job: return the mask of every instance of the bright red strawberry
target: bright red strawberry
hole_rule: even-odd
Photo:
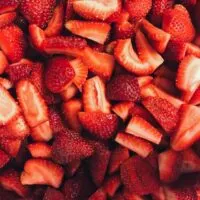
[[[126,132],[131,134],[137,137],[139,137],[147,140],[156,144],[158,144],[160,143],[162,138],[162,134],[154,127],[152,125],[142,118],[137,116],[134,117],[133,116],[126,128]]]
[[[65,23],[65,28],[66,28],[74,34],[94,41],[101,44],[104,44],[108,37],[111,27],[109,24],[102,22],[91,22],[76,20],[70,20]]]
[[[6,68],[9,64],[6,56],[3,51],[0,51],[0,74],[3,74]]]
[[[66,169],[65,167],[65,172],[67,177],[71,177],[75,175],[76,171],[77,172],[81,165],[82,164],[80,160],[77,160],[73,161],[67,164]]]
[[[153,169],[149,163],[140,157],[138,156],[133,156],[123,163],[121,166],[120,174],[122,182],[127,189],[131,192],[134,192],[139,195],[142,195],[151,193],[155,191],[159,188],[159,183],[155,173]]]
[[[50,91],[54,93],[58,93],[64,90],[71,82],[75,75],[75,73],[67,58],[63,56],[58,56],[60,57],[55,57],[48,61],[48,64],[47,69],[45,73],[45,82],[46,86]]]
[[[44,200],[65,200],[64,196],[60,191],[50,187],[49,186],[45,192],[43,199]]]
[[[119,132],[121,133],[118,133],[115,139],[116,142],[132,151],[136,153],[142,157],[146,157],[153,151],[153,147],[150,142],[147,141],[143,139],[129,134],[123,133]]]
[[[52,157],[54,161],[59,163],[61,164],[65,164],[72,161],[77,160],[83,159],[88,157],[92,155],[93,153],[93,149],[91,145],[83,138],[77,133],[73,131],[69,130],[66,130],[58,133],[57,134],[52,146]]]
[[[37,184],[44,185],[48,185],[57,188],[61,185],[62,180],[64,173],[64,172],[61,166],[58,165],[49,160],[39,159],[30,159],[25,163],[24,167],[24,171],[21,174],[20,180],[23,185],[33,185]]]
[[[19,1],[17,0],[11,0],[7,1],[1,0],[0,3],[0,14],[1,14],[14,11],[19,5]]]
[[[143,0],[139,1],[135,0],[128,0],[126,1],[124,6],[127,11],[128,11],[133,22],[137,22],[138,21],[144,17],[146,17],[146,16],[150,10],[152,6],[152,0]]]
[[[42,28],[46,27],[47,24],[53,15],[53,10],[56,4],[56,1],[54,0],[42,0],[44,1],[36,0],[22,0],[20,3],[20,11],[25,18],[27,19],[30,24],[35,24]]]
[[[90,196],[88,200],[107,200],[107,196],[103,189],[98,189],[97,191]]]
[[[121,101],[133,101],[131,102],[139,101],[140,99],[140,92],[139,85],[137,79],[132,75],[117,75],[108,83],[107,87],[106,92],[108,99],[112,100]]]
[[[2,150],[0,150],[0,158],[1,156],[0,165],[0,169],[4,167],[10,160],[10,158],[8,154],[7,154]]]
[[[198,87],[198,88],[195,92],[190,100],[190,102],[188,103],[195,105],[199,105],[200,103],[200,87]]]
[[[164,12],[163,17],[162,26],[163,30],[171,34],[171,39],[172,39],[177,41],[188,42],[192,41],[195,35],[195,30],[191,21],[190,15],[185,7],[181,5],[176,5],[173,9],[169,9]]]
[[[65,102],[71,99],[76,96],[76,95],[79,91],[79,89],[73,84],[72,84],[68,86],[67,89],[60,93],[60,95],[63,101]]]
[[[2,50],[11,62],[17,62],[23,58],[25,53],[26,46],[26,42],[25,37],[21,29],[14,25],[8,25],[10,26],[6,26],[0,29],[0,46]]]
[[[10,13],[1,14],[0,17],[0,28],[4,27],[5,26],[9,25],[13,23],[17,16],[16,12],[8,12]]]
[[[105,92],[105,84],[101,78],[97,76],[94,77],[89,79],[85,82],[85,83],[83,87],[83,93],[82,97],[83,99],[83,103],[84,111],[87,112],[93,112],[100,111],[106,113],[110,113],[110,106],[111,106],[106,97]]]

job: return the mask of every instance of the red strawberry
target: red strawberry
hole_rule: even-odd
[[[17,0],[11,0],[7,1],[1,0],[0,3],[0,14],[9,12],[13,11],[18,7],[19,3],[19,1]]]
[[[8,61],[6,55],[2,52],[4,51],[0,51],[0,74],[3,74],[5,70],[8,65]]]
[[[60,191],[50,187],[48,187],[44,195],[43,200],[65,200],[64,196]]]
[[[1,156],[0,164],[0,168],[2,168],[10,161],[10,157],[2,150],[0,150],[0,158]]]
[[[111,106],[107,99],[105,95],[105,84],[101,78],[97,76],[94,77],[89,79],[85,82],[85,83],[83,87],[83,93],[82,97],[83,99],[83,103],[84,111],[87,112],[93,112],[100,111],[106,113],[110,113],[110,106]]]
[[[20,180],[23,185],[33,185],[37,184],[44,185],[48,185],[57,188],[60,186],[64,173],[62,167],[56,164],[51,161],[42,159],[30,159],[25,163],[24,167],[24,171],[21,174]]]
[[[198,88],[195,92],[190,100],[190,104],[197,105],[199,105],[200,103],[200,87],[198,87]]]
[[[189,14],[186,8],[181,5],[176,5],[173,9],[169,9],[164,12],[163,17],[162,26],[163,30],[171,34],[171,39],[178,41],[187,42],[188,42],[192,41],[195,35],[195,30],[191,21],[190,15]]]
[[[137,77],[139,86],[140,88],[151,83],[153,79],[153,77],[151,76],[140,76],[142,77]]]
[[[137,79],[132,75],[117,75],[108,83],[106,91],[107,96],[110,100],[123,101],[130,101],[134,102],[140,100],[140,92],[139,85]]]
[[[83,159],[88,157],[92,155],[93,151],[93,149],[91,145],[83,138],[77,133],[69,130],[65,130],[65,131],[60,132],[57,134],[52,146],[52,156],[53,160],[61,164],[65,164],[72,161],[77,160]]]
[[[62,98],[64,102],[65,102],[71,99],[76,96],[76,95],[79,91],[77,87],[73,84],[72,84],[68,86],[67,89],[60,93],[60,95]]]
[[[143,18],[143,17],[147,17],[146,16],[150,10],[152,6],[152,0],[143,0],[139,1],[135,0],[127,0],[125,3],[124,8],[125,6],[125,8],[129,13],[132,20],[132,21],[136,22]]]
[[[156,144],[158,144],[160,143],[162,138],[162,134],[155,128],[152,125],[142,118],[137,116],[134,117],[133,116],[126,128],[126,132],[131,134],[137,137],[139,137],[147,140]]]
[[[109,24],[102,22],[91,22],[76,20],[70,20],[65,23],[65,28],[66,28],[74,34],[94,41],[103,45],[108,37],[111,27]]]
[[[20,3],[20,11],[30,24],[35,24],[42,28],[46,27],[47,24],[51,18],[53,14],[53,10],[56,4],[56,1],[54,0],[43,0],[42,2],[39,0],[22,0]]]
[[[116,142],[132,151],[136,153],[142,157],[147,157],[153,150],[153,146],[147,141],[141,138],[128,134],[122,133],[118,133],[115,139]]]
[[[1,28],[8,25],[12,24],[17,16],[16,13],[17,12],[8,12],[10,13],[1,14],[0,17],[0,28]]]
[[[14,25],[8,25],[10,26],[6,26],[0,29],[0,46],[2,50],[11,62],[17,62],[23,58],[25,53],[26,46],[26,42],[25,37],[21,29]]]
[[[65,21],[69,20],[73,18],[75,14],[74,12],[73,5],[74,0],[69,0],[66,2],[65,17]]]
[[[65,172],[68,178],[69,177],[75,176],[73,175],[77,172],[81,165],[81,161],[80,160],[77,160],[73,161],[69,163],[67,163],[67,165],[65,169]]]
[[[84,129],[85,129],[93,136],[100,139],[106,140],[112,138],[115,133],[117,129],[118,125],[118,119],[116,115],[114,114],[110,114],[99,112],[79,112],[79,119]]]
[[[107,196],[103,189],[98,189],[97,191],[90,196],[88,200],[107,200]]]
[[[134,192],[139,195],[142,195],[151,193],[155,191],[159,188],[159,183],[153,169],[149,163],[140,157],[139,156],[135,156],[130,158],[121,165],[120,175],[121,177],[122,182],[127,189],[131,192]]]

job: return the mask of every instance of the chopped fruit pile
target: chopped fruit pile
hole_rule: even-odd
[[[0,0],[0,200],[196,200],[200,199],[200,0]]]

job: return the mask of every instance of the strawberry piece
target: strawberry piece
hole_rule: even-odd
[[[106,92],[108,99],[112,100],[121,101],[130,101],[135,102],[140,100],[140,92],[139,85],[137,79],[132,75],[117,75],[108,83],[107,87]]]
[[[25,18],[27,19],[30,24],[35,24],[42,28],[46,27],[47,24],[51,18],[53,14],[53,10],[56,4],[56,1],[54,0],[45,0],[41,2],[42,1],[36,0],[22,0],[20,4],[20,11]]]
[[[8,61],[6,55],[2,52],[4,51],[0,51],[0,74],[3,74],[5,70],[8,65]]]
[[[8,73],[9,77],[10,80],[15,83],[20,80],[28,77],[30,74],[33,68],[34,63],[27,59],[21,59],[19,62],[15,63],[14,63],[10,65],[6,68],[6,73]]]
[[[1,14],[0,17],[0,28],[1,28],[8,25],[12,24],[17,16],[16,13],[17,12],[8,12],[10,13]]]
[[[147,141],[141,138],[128,134],[122,133],[118,133],[115,139],[116,142],[132,151],[145,158],[146,157],[153,151],[153,146]]]
[[[147,140],[156,144],[158,144],[160,143],[162,138],[162,134],[154,127],[152,125],[142,118],[137,116],[134,117],[133,116],[126,128],[126,132],[131,134],[137,137],[139,137]]]
[[[88,74],[88,67],[83,64],[82,60],[78,58],[79,59],[75,59],[71,61],[70,60],[70,64],[74,70],[75,74],[75,77],[73,78],[73,82],[81,91],[81,89],[87,78]]]
[[[69,130],[64,130],[66,131],[59,132],[56,136],[52,146],[52,157],[54,161],[60,164],[65,164],[72,161],[77,160],[84,159],[92,155],[93,153],[93,149],[91,145],[83,138],[77,133]]]
[[[152,6],[152,0],[143,0],[139,1],[135,0],[127,0],[124,5],[125,9],[129,12],[130,16],[130,17],[132,20],[132,21],[136,22],[138,21],[147,15],[150,10]]]
[[[76,171],[77,172],[81,165],[81,161],[80,160],[76,160],[74,161],[73,161],[67,164],[66,169],[65,167],[65,172],[67,176],[67,177],[71,177],[75,175]]]
[[[86,48],[85,48],[84,52],[81,58],[84,64],[88,67],[89,71],[90,71],[96,75],[97,75],[103,78],[104,79],[109,80],[111,76],[114,69],[114,57],[111,55],[104,53],[99,52],[92,49],[88,47]]]
[[[162,26],[163,30],[171,34],[171,39],[178,41],[187,42],[191,42],[194,38],[195,34],[195,30],[191,21],[190,15],[185,7],[181,5],[176,5],[173,9],[169,9],[164,12],[163,17]],[[180,34],[181,32],[181,36]]]
[[[105,95],[105,84],[101,78],[97,76],[94,77],[89,79],[85,82],[85,83],[83,87],[83,93],[82,97],[83,99],[83,103],[84,111],[87,112],[93,112],[100,111],[106,113],[110,113],[110,106],[111,106],[107,99]]]
[[[198,87],[198,88],[195,92],[190,100],[190,104],[197,105],[199,105],[200,103],[200,87]]]
[[[1,156],[0,165],[0,169],[4,167],[10,160],[9,154],[8,156],[3,150],[0,150],[0,158]]]
[[[165,99],[160,98],[156,97],[147,97],[147,98],[143,100],[143,104],[148,111],[153,115],[156,120],[162,127],[166,132],[173,132],[175,129],[179,120],[179,118],[178,109]]]
[[[81,132],[82,127],[81,126],[79,119],[78,114],[82,109],[82,101],[79,99],[72,99],[68,101],[63,104],[62,109],[63,107],[63,112],[69,128],[77,132]]]
[[[159,77],[163,77],[168,79],[172,81],[174,81],[176,77],[176,72],[172,71],[168,66],[164,65],[163,65],[157,69],[154,73],[155,76]]]
[[[90,22],[78,20],[70,20],[65,23],[65,28],[66,28],[74,34],[94,41],[103,45],[108,37],[111,27],[109,24],[102,22]]]
[[[19,6],[19,1],[17,0],[11,0],[7,1],[1,0],[0,3],[0,14],[1,14],[14,11],[16,8],[17,10],[18,4]]]
[[[88,200],[107,200],[107,196],[103,189],[98,189],[97,191],[90,196]]]
[[[64,90],[70,84],[75,75],[75,73],[67,58],[63,56],[58,56],[60,57],[55,57],[48,61],[48,65],[47,69],[45,73],[45,84],[48,89],[52,92],[54,93],[58,93]]]
[[[134,192],[139,195],[143,195],[151,193],[159,188],[159,183],[153,169],[150,164],[140,157],[139,156],[135,156],[130,158],[121,165],[121,166],[120,174],[122,182],[127,189],[131,192]]]
[[[59,35],[63,27],[64,11],[64,6],[62,2],[62,0],[55,8],[53,14],[53,15],[50,21],[49,22],[47,27],[44,32],[47,37],[50,37]]]
[[[105,2],[104,0],[96,0],[92,1],[92,3],[89,1],[83,1],[79,0],[77,1],[73,1],[73,8],[77,14],[78,13],[81,16],[87,19],[103,20],[104,21],[119,9],[121,5],[121,2],[118,0],[110,0]]]
[[[119,170],[120,166],[123,162],[129,158],[129,151],[128,149],[123,147],[119,145],[112,151],[109,163],[109,167],[108,170],[109,174],[112,174]],[[119,134],[117,136],[119,139]]]
[[[60,191],[50,187],[48,187],[44,195],[43,200],[65,200],[64,196]]]
[[[105,177],[109,162],[111,153],[107,147],[107,146],[102,143],[93,141],[92,144],[94,148],[95,152],[91,158],[89,160],[89,171],[91,175],[92,179],[96,186],[100,186],[102,183]]]
[[[140,88],[151,83],[153,79],[153,77],[151,76],[140,76],[142,77],[137,77],[139,86]]]
[[[24,167],[24,171],[21,174],[20,180],[23,185],[35,185],[33,184],[48,185],[57,188],[60,186],[64,173],[62,167],[56,164],[51,161],[42,159],[30,159],[25,163]]]
[[[114,114],[110,114],[99,112],[79,112],[79,119],[84,129],[85,129],[93,136],[97,138],[105,140],[109,139],[113,137],[117,129],[118,125],[118,119],[116,115]]]
[[[39,142],[35,143],[33,143],[28,145],[27,147],[32,157],[37,158],[51,158],[51,146],[45,143]]]
[[[73,5],[74,0],[69,0],[66,2],[65,17],[65,21],[67,21],[73,18],[75,14],[74,12]]]
[[[8,25],[10,26],[6,26],[0,29],[0,46],[2,50],[10,61],[11,62],[17,62],[23,58],[25,53],[26,45],[25,37],[21,29],[14,25]]]
[[[73,84],[72,84],[68,86],[66,90],[62,91],[60,94],[62,98],[63,101],[65,102],[71,99],[76,96],[76,95],[79,91],[77,87]]]

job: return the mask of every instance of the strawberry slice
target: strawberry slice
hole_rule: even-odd
[[[1,14],[14,11],[15,10],[16,10],[19,5],[19,1],[17,0],[11,0],[7,1],[1,0],[0,3],[0,14]]]
[[[33,158],[51,158],[51,146],[43,142],[44,143],[40,142],[36,142],[38,143],[33,143],[28,145],[27,147],[30,153]]]
[[[121,75],[123,74],[113,77],[113,79],[107,84],[106,93],[108,99],[118,101],[129,101],[136,102],[140,100],[140,92],[139,85],[137,79],[132,75]]]
[[[73,8],[77,14],[78,13],[81,16],[87,19],[103,20],[104,21],[119,9],[121,5],[121,2],[118,0],[110,0],[106,1],[102,0],[95,0],[91,2],[90,0],[83,1],[81,0],[75,0],[77,1],[73,1]]]
[[[195,105],[199,105],[200,103],[200,87],[198,87],[198,88],[195,92],[190,100],[190,102],[188,103]]]
[[[146,157],[153,151],[153,146],[147,141],[139,137],[134,136],[129,134],[121,133],[122,132],[118,133],[115,139],[116,142],[132,151],[145,158]]]
[[[76,160],[74,161],[73,161],[67,164],[66,169],[65,167],[65,172],[67,176],[67,177],[71,177],[75,175],[76,171],[77,172],[81,165],[81,161],[80,160]]]
[[[190,16],[187,10],[184,6],[180,5],[174,5],[176,6],[173,9],[169,9],[165,11],[163,15],[162,28],[165,31],[171,34],[171,39],[178,41],[187,42],[191,42],[193,39],[195,35],[195,30],[193,24],[192,24]]]
[[[138,81],[139,87],[140,88],[151,83],[153,79],[153,77],[151,76],[140,76],[142,77],[137,77]]]
[[[3,74],[5,70],[8,65],[8,61],[6,56],[3,51],[0,51],[0,74]]]
[[[102,22],[90,22],[78,20],[70,20],[65,23],[65,28],[72,32],[72,33],[77,35],[94,41],[103,45],[108,37],[111,27],[109,24]]]
[[[69,128],[77,132],[81,132],[82,128],[79,120],[78,114],[82,109],[83,105],[82,107],[82,101],[79,99],[72,99],[68,101],[63,104],[62,109],[63,107],[63,112]]]
[[[56,4],[56,0],[43,0],[42,2],[39,0],[30,0],[32,1],[26,0],[22,0],[20,3],[20,11],[25,18],[27,19],[30,24],[35,24],[42,28],[46,27],[47,24],[51,18],[53,14],[53,10]]]
[[[23,58],[25,53],[26,46],[26,42],[25,37],[21,29],[19,28],[15,25],[8,25],[10,26],[6,26],[0,29],[0,46],[2,50],[11,62],[17,62]]]
[[[99,112],[79,112],[79,119],[84,129],[85,129],[93,136],[97,138],[105,140],[109,139],[113,137],[117,129],[118,125],[118,119],[116,115],[114,114],[110,114]]]
[[[128,149],[123,147],[119,145],[112,151],[110,159],[109,164],[108,170],[109,174],[112,174],[116,172],[120,169],[120,166],[123,162],[129,158],[129,151]],[[117,135],[118,139],[119,137],[119,132]]]
[[[72,84],[68,86],[67,89],[61,92],[60,95],[61,96],[63,101],[65,102],[71,99],[76,96],[76,95],[79,91],[77,87],[73,84]]]
[[[59,188],[60,185],[64,174],[62,167],[56,164],[51,161],[42,159],[30,159],[25,163],[24,167],[24,171],[21,174],[20,180],[23,185],[33,185],[37,184],[44,185],[48,185],[57,188]]]
[[[160,143],[162,138],[162,134],[154,127],[152,125],[142,118],[137,116],[134,117],[133,116],[126,128],[126,132],[131,134],[137,137],[139,137],[147,140],[156,144],[158,144]]]
[[[16,12],[8,12],[10,13],[1,14],[0,17],[0,28],[4,27],[5,26],[9,25],[13,23],[17,16]]]
[[[106,113],[110,113],[110,106],[111,106],[107,99],[105,95],[105,84],[101,78],[97,76],[94,77],[89,79],[85,82],[85,83],[83,87],[83,93],[82,97],[83,99],[83,103],[84,111],[87,112],[91,112],[100,111]]]
[[[45,192],[43,199],[44,200],[65,200],[64,196],[60,191],[50,187],[49,186]]]
[[[107,200],[107,196],[103,189],[98,189],[97,191],[90,196],[88,200]]]

